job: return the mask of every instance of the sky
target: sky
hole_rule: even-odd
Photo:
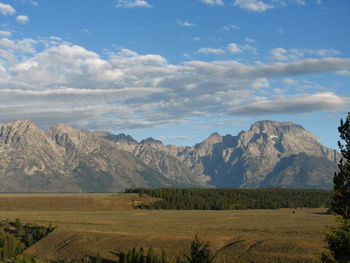
[[[350,0],[97,0],[0,0],[0,123],[20,119],[30,119],[40,128],[45,129],[56,123],[63,123],[79,129],[98,130],[129,134],[139,140],[150,137],[162,140],[165,144],[192,145],[205,139],[213,132],[236,135],[260,120],[291,121],[299,124],[311,132],[326,146],[337,149],[339,119],[346,117],[350,104]]]

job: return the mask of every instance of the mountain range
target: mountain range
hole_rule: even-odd
[[[205,187],[250,188],[271,187],[331,189],[333,176],[340,158],[339,153],[320,144],[316,137],[299,125],[291,122],[258,121],[252,125],[248,131],[242,131],[237,136],[229,135],[222,136],[215,132],[205,140],[191,147],[168,145],[164,145],[161,141],[150,138],[138,142],[129,135],[97,131],[78,130],[62,124],[58,124],[46,130],[40,130],[29,120],[17,120],[7,123],[0,123],[0,192],[115,192],[130,187]]]

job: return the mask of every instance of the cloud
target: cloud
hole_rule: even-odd
[[[221,49],[209,48],[200,48],[198,51],[198,53],[202,53],[206,55],[212,54],[216,55],[220,55],[225,54],[225,50]]]
[[[192,27],[196,26],[196,24],[185,21],[178,21],[178,25],[179,25],[183,27]]]
[[[350,58],[321,58],[319,59],[306,59],[294,62],[276,63],[268,65],[269,64],[263,64],[254,68],[250,68],[250,70],[246,70],[243,74],[254,77],[265,77],[288,76],[293,76],[309,74],[313,74],[327,72],[331,72],[348,69],[350,68]],[[237,74],[236,72],[233,74]]]
[[[28,22],[29,20],[28,16],[23,15],[19,15],[16,17],[16,21],[18,21],[20,23],[24,24]]]
[[[36,1],[32,0],[12,0],[18,2],[26,3],[30,4],[34,6],[38,6],[38,3]]]
[[[200,2],[210,5],[215,6],[220,6],[224,5],[223,1],[221,0],[200,0]]]
[[[1,1],[0,4],[0,13],[3,15],[13,15],[17,12],[16,11],[11,5],[2,3]]]
[[[7,37],[11,36],[12,34],[10,31],[0,30],[0,36]]]
[[[274,8],[274,6],[265,3],[265,2],[258,0],[235,0],[234,3],[234,5],[240,7],[240,8],[255,12],[263,12],[268,10],[269,9]]]
[[[245,40],[246,42],[250,43],[254,43],[257,41],[254,39],[246,37]]]
[[[284,78],[282,81],[284,85],[290,86],[294,84],[295,84],[295,80],[291,78]]]
[[[239,30],[240,28],[238,26],[234,25],[226,25],[224,26],[219,30],[224,31]]]
[[[240,53],[244,51],[239,47],[239,45],[235,43],[231,43],[230,45],[229,43],[228,50],[230,53],[235,53],[233,54],[237,53]]]
[[[331,56],[338,55],[341,53],[337,50],[333,49],[318,49],[314,50],[310,49],[295,49],[297,48],[291,49],[286,49],[282,48],[278,47],[280,48],[275,48],[271,50],[270,51],[270,57],[276,60],[282,61],[295,60],[299,60],[303,58],[307,55],[312,55],[324,57],[327,56]]]
[[[335,72],[338,74],[338,75],[350,77],[350,71],[342,70],[340,71]]]
[[[150,8],[151,6],[147,1],[143,0],[116,0],[116,4],[115,5],[116,7],[129,8],[143,7],[144,8]]]
[[[44,43],[29,39],[20,40],[5,38],[0,39],[0,122],[18,118],[28,118],[43,126],[48,126],[56,122],[63,122],[80,128],[97,129],[133,129],[159,127],[186,122],[198,117],[218,115],[222,119],[230,119],[229,115],[256,115],[259,108],[261,114],[266,114],[290,111],[295,113],[313,111],[326,107],[330,110],[334,110],[345,105],[349,101],[333,93],[299,94],[293,90],[289,96],[284,97],[280,91],[277,99],[268,93],[275,77],[289,78],[295,76],[328,72],[348,71],[350,67],[350,59],[340,58],[322,58],[264,64],[249,65],[233,60],[204,61],[192,60],[175,65],[168,62],[167,59],[157,54],[140,54],[130,49],[123,49],[103,57],[81,46],[71,44],[53,36]]]
[[[35,51],[34,43],[35,44],[38,42],[36,41],[31,39],[13,40],[9,39],[4,37],[5,38],[0,38],[0,48],[2,48],[4,53],[4,50],[9,50],[13,52],[17,52],[18,51],[24,53],[34,53]]]
[[[253,115],[257,116],[271,114],[283,114],[302,113],[320,111],[330,111],[346,105],[346,100],[340,97],[333,93],[329,92],[327,93],[308,94],[304,95],[290,96],[273,100],[264,98],[252,103],[245,105],[240,106],[231,108],[229,112],[233,115]]]
[[[245,45],[240,45],[236,43],[230,43],[227,48],[230,53],[234,54],[241,53],[245,51],[249,51],[255,54],[257,54],[256,48],[253,47],[247,44]]]

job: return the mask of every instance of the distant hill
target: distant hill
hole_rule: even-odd
[[[260,121],[253,124],[248,131],[243,131],[236,136],[229,135],[221,136],[215,132],[205,140],[192,147],[165,145],[160,141],[149,138],[139,142],[128,135],[122,134],[116,135],[102,131],[91,132],[86,130],[77,130],[65,125],[58,124],[45,131],[40,130],[28,120],[17,120],[12,122],[0,124],[0,192],[110,192],[122,190],[127,187],[217,187],[240,188],[275,187],[296,188],[312,188],[327,189],[331,188],[333,175],[340,157],[339,153],[320,144],[314,136],[299,125],[289,122]]]

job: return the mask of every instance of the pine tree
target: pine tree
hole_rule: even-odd
[[[339,169],[339,173],[335,173],[334,180],[334,194],[332,206],[333,211],[337,214],[341,216],[345,219],[350,219],[350,112],[344,123],[342,119],[338,130],[340,134],[340,138],[345,142],[344,146],[339,140],[338,143],[342,156],[342,158],[338,165]]]
[[[210,263],[214,262],[215,255],[212,254],[209,247],[209,242],[205,243],[199,240],[198,238],[198,234],[197,233],[194,239],[191,244],[190,253],[190,255],[185,255],[186,258],[188,263]]]
[[[338,165],[339,169],[339,172],[335,173],[334,180],[334,193],[332,207],[333,212],[338,215],[338,226],[331,228],[329,233],[326,236],[326,242],[327,242],[329,251],[322,254],[322,261],[326,263],[346,263],[350,262],[350,114],[349,112],[345,122],[342,119],[338,130],[340,134],[340,138],[346,143],[344,145],[338,142],[341,152],[342,158]]]

